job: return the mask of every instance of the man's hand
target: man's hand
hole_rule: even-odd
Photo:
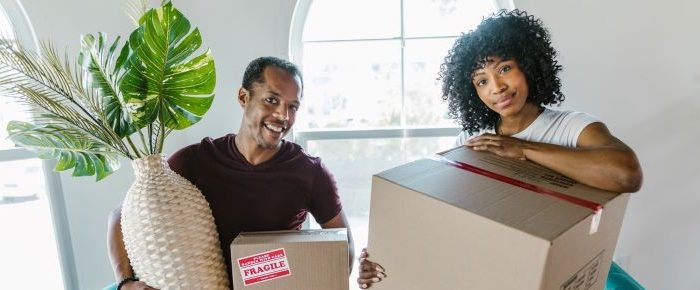
[[[525,160],[526,158],[524,149],[526,149],[528,144],[527,142],[516,138],[486,133],[472,139],[467,142],[466,146],[474,150],[481,151],[488,151],[503,157],[515,158]]]
[[[118,290],[156,290],[158,289],[149,286],[145,283],[141,281],[130,281],[126,283],[122,285],[122,287]]]
[[[365,249],[363,249],[359,258],[359,276],[357,281],[361,289],[366,289],[372,286],[372,284],[382,281],[383,278],[387,277],[384,272],[384,268],[380,265],[367,259],[369,255]]]

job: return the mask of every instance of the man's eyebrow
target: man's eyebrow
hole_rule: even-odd
[[[279,97],[280,96],[282,95],[278,92],[271,89],[266,89],[266,93],[267,92],[274,95]]]

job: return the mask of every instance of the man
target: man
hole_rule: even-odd
[[[200,143],[188,146],[175,153],[168,161],[173,170],[189,180],[201,190],[209,203],[215,220],[230,279],[231,271],[230,243],[241,231],[262,231],[300,229],[309,211],[324,228],[349,228],[343,212],[334,179],[318,158],[307,155],[300,146],[282,139],[292,128],[303,94],[303,81],[300,71],[293,63],[274,57],[262,57],[252,61],[245,71],[242,85],[238,93],[238,100],[243,110],[243,118],[238,134],[230,134],[217,139],[206,138]],[[110,217],[108,232],[109,253],[117,282],[126,280],[120,289],[153,289],[141,281],[128,281],[134,275],[123,242],[120,223],[121,211],[119,206]],[[348,229],[351,268],[353,259],[353,240]]]

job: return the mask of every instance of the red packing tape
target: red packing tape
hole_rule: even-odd
[[[430,156],[429,158],[436,161],[464,170],[517,186],[534,192],[551,196],[567,202],[588,208],[598,213],[602,210],[603,206],[597,203],[565,194],[539,186],[531,184],[506,176],[493,172],[465,163],[449,159],[441,155]]]

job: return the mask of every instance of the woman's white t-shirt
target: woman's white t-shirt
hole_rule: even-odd
[[[578,137],[585,127],[592,123],[601,122],[598,118],[582,112],[568,111],[560,111],[547,108],[525,129],[511,136],[515,138],[528,141],[552,144],[568,147],[576,147]],[[470,136],[466,131],[462,131],[457,137],[456,146],[462,146],[470,139],[485,133],[495,133],[494,129],[482,130],[476,134]]]

